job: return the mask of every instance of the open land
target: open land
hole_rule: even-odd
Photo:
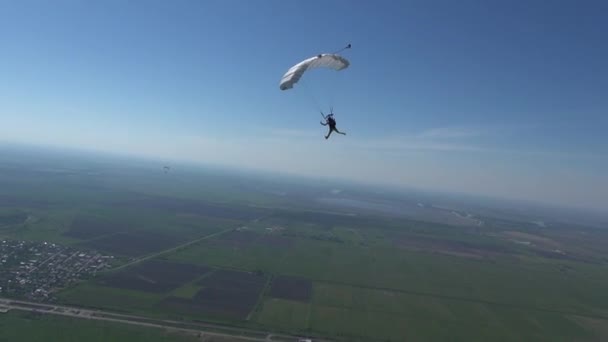
[[[559,212],[537,214],[481,209],[482,205],[444,203],[440,197],[375,192],[349,185],[317,185],[298,180],[275,179],[176,166],[167,174],[157,165],[142,161],[126,166],[115,161],[75,158],[70,167],[49,157],[36,164],[26,158],[0,164],[0,254],[1,296],[123,316],[124,321],[150,320],[212,325],[226,329],[242,329],[269,334],[349,341],[458,340],[489,341],[563,340],[594,341],[608,339],[608,299],[604,294],[608,284],[608,226],[582,224],[560,219]],[[12,311],[0,315],[0,323],[53,325],[56,318],[23,316]],[[109,320],[112,327],[82,321],[82,334],[122,328]],[[156,340],[179,340],[193,337],[154,330]],[[139,330],[118,332],[128,334],[149,334]]]

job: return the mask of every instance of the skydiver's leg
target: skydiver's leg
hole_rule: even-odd
[[[336,128],[334,126],[334,130],[339,134],[346,135],[346,133],[342,132],[341,132]]]
[[[327,135],[326,134],[325,139],[328,139],[331,134],[333,130],[333,129],[330,128]]]

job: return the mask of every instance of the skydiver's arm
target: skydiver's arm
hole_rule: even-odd
[[[327,126],[327,123],[321,122],[320,123],[321,125],[326,126]]]

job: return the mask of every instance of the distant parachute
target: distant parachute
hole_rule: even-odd
[[[170,167],[168,166],[164,166],[163,169],[164,169],[164,173],[167,173],[170,169]]]

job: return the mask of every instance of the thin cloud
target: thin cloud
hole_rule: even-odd
[[[318,133],[314,131],[310,130],[287,129],[275,129],[270,131],[268,135],[271,136],[276,137],[299,138],[311,138],[318,137]]]
[[[341,139],[327,148],[343,147],[364,151],[384,152],[393,153],[423,151],[486,151],[487,147],[466,141],[470,138],[483,135],[484,131],[477,128],[461,127],[441,127],[406,135],[387,137],[357,138],[351,139]],[[261,138],[254,139],[262,143],[280,143],[288,145],[309,146],[318,147],[320,137],[317,131],[278,128],[264,131],[260,133]]]
[[[420,139],[405,137],[396,137],[398,138],[378,139],[373,139],[353,144],[360,148],[375,150],[383,150],[389,152],[397,152],[401,151],[405,152],[420,151],[443,151],[447,152],[460,151],[487,151],[487,147],[472,144],[462,143],[454,143],[439,141],[435,141],[427,139]]]
[[[478,152],[488,151],[489,148],[478,142],[473,142],[474,138],[489,134],[491,130],[480,127],[453,126],[455,127],[441,127],[429,129],[419,132],[398,136],[378,138],[372,138],[356,144],[362,148],[392,152],[430,151],[447,152],[461,151]]]
[[[458,139],[476,137],[481,136],[488,133],[488,131],[477,127],[441,127],[425,130],[413,136],[421,139]]]
[[[466,139],[484,137],[495,135],[499,135],[512,134],[532,129],[538,129],[538,125],[526,124],[474,124],[472,125],[468,125],[450,126],[431,128],[412,135],[412,136],[423,139],[443,139],[447,140],[456,139]]]

